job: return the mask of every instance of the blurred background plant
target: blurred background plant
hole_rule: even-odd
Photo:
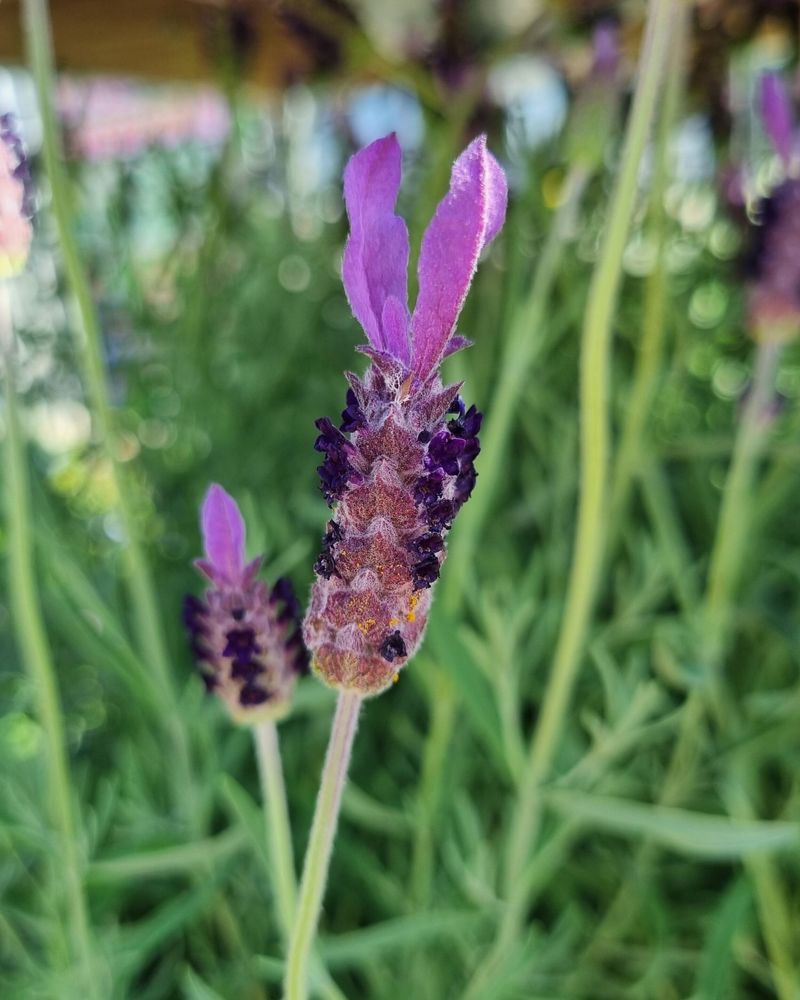
[[[596,998],[795,997],[800,950],[799,650],[800,353],[792,340],[767,357],[748,331],[745,284],[767,197],[785,177],[759,116],[758,77],[774,68],[794,91],[798,14],[795,3],[655,1],[672,33],[665,69],[650,67],[657,87],[621,215],[613,194],[625,167],[623,137],[634,89],[649,70],[640,60],[646,4],[570,0],[442,2],[148,3],[82,24],[53,0],[57,96],[50,138],[67,151],[60,170],[22,53],[16,5],[0,10],[0,110],[14,112],[31,156],[37,217],[28,268],[8,283],[16,342],[13,386],[26,438],[35,581],[58,683],[71,778],[69,801],[91,935],[93,985],[101,997],[276,997],[284,967],[251,743],[201,691],[179,618],[199,540],[197,506],[212,479],[242,501],[251,553],[266,551],[265,576],[289,575],[304,594],[328,512],[316,486],[313,418],[341,408],[341,383],[329,373],[360,364],[351,350],[360,337],[337,276],[345,229],[339,178],[352,149],[395,129],[406,154],[402,209],[414,246],[445,187],[451,161],[472,134],[485,129],[513,184],[508,226],[482,268],[460,326],[476,345],[446,364],[487,414],[477,490],[457,525],[425,646],[398,686],[364,711],[326,902],[319,953],[346,997]],[[9,998],[87,995],[70,950],[62,833],[45,785],[51,738],[6,588],[0,596],[1,706],[0,984]],[[610,455],[595,514],[602,531],[584,629],[574,633],[574,682],[563,686],[531,784],[531,739],[552,692],[575,540],[581,404],[581,336],[585,307],[616,213],[621,285],[609,319]],[[280,733],[297,856],[304,850],[334,698],[307,678]],[[19,510],[7,509],[1,547],[11,573]],[[32,24],[28,64],[46,86],[46,54]],[[520,840],[520,803],[533,796],[534,824]],[[13,401],[5,395],[2,446],[12,447]]]

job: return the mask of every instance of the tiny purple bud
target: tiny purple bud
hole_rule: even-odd
[[[793,148],[793,115],[788,95],[781,79],[775,73],[764,73],[760,79],[759,96],[760,110],[764,128],[775,150],[781,158],[786,169],[790,167]]]
[[[270,592],[264,582],[254,579],[261,561],[260,557],[245,565],[245,525],[237,504],[222,487],[213,483],[202,505],[201,520],[206,558],[195,563],[212,583],[203,600],[189,594],[184,600],[183,621],[189,633],[191,647],[207,689],[219,695],[234,720],[243,723],[253,723],[265,718],[280,718],[288,711],[297,675],[307,670],[307,655],[299,634],[299,607],[290,582],[282,577]]]
[[[504,174],[480,138],[471,143],[454,164],[449,193],[440,204],[423,239],[419,265],[419,297],[412,317],[406,305],[408,239],[404,222],[393,213],[400,182],[400,149],[393,135],[370,145],[352,158],[345,172],[345,198],[351,229],[343,264],[343,280],[349,300],[370,341],[364,352],[372,359],[363,381],[352,373],[339,429],[326,418],[318,419],[315,448],[326,456],[319,470],[323,496],[335,508],[314,567],[317,576],[303,628],[314,671],[329,685],[369,696],[385,690],[419,647],[425,630],[432,591],[445,557],[445,535],[475,485],[481,414],[461,401],[458,385],[444,386],[437,371],[444,356],[470,343],[453,332],[482,250],[495,237],[504,220],[507,194]]]

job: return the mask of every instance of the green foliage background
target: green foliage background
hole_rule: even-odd
[[[750,502],[736,525],[744,560],[723,657],[723,685],[736,727],[698,710],[689,693],[705,685],[702,607],[724,487],[756,349],[745,329],[739,258],[743,239],[712,181],[680,181],[670,171],[660,200],[644,181],[624,259],[625,277],[614,323],[612,411],[615,447],[626,422],[652,287],[666,288],[662,351],[625,502],[609,512],[598,607],[543,799],[543,826],[528,868],[523,920],[498,958],[491,949],[506,906],[502,871],[529,742],[542,704],[563,612],[578,492],[579,331],[621,149],[617,131],[579,199],[539,323],[523,332],[535,344],[473,556],[458,578],[444,574],[424,648],[391,691],[365,707],[325,902],[320,954],[348,998],[746,998],[775,995],[771,932],[790,956],[800,956],[798,908],[798,649],[800,356],[794,344],[784,350],[776,380],[784,403],[773,415]],[[135,641],[105,447],[97,438],[65,455],[29,448],[37,578],[63,706],[101,997],[201,999],[278,996],[282,961],[251,740],[200,692],[180,626],[180,597],[201,585],[190,564],[200,547],[196,510],[209,481],[220,481],[242,503],[251,553],[266,552],[265,576],[289,573],[304,594],[327,512],[316,486],[313,419],[342,409],[345,369],[365,364],[352,348],[361,339],[336,273],[346,229],[335,183],[298,201],[286,169],[292,117],[273,110],[275,150],[259,161],[259,109],[238,105],[237,128],[219,160],[197,150],[151,151],[126,164],[75,164],[70,172],[79,240],[99,312],[121,457],[133,480],[132,505],[151,567],[179,703],[169,707]],[[48,818],[43,733],[3,598],[0,745],[0,980],[8,998],[76,996],[57,839]],[[572,167],[558,139],[519,162],[505,232],[482,265],[459,327],[476,345],[447,364],[492,423],[490,402],[555,213],[553,193]],[[57,239],[44,197],[17,330],[30,366],[17,379],[22,404],[83,395],[71,329],[77,322],[62,275],[49,273]],[[296,854],[303,857],[334,697],[308,678],[280,732]],[[429,107],[425,145],[408,171],[402,198],[415,245],[470,130]],[[175,783],[170,727],[182,730],[190,750],[192,785]],[[137,234],[157,224],[167,234],[154,258],[137,252]],[[506,158],[498,116],[489,144]],[[44,352],[55,359],[40,378],[32,361]],[[340,164],[352,149],[338,132]]]

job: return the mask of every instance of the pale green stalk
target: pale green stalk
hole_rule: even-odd
[[[607,508],[607,472],[610,450],[609,408],[608,403],[611,354],[611,328],[622,272],[622,258],[636,200],[638,172],[654,113],[671,37],[671,22],[676,10],[674,0],[650,0],[638,81],[627,127],[620,168],[611,202],[608,223],[588,295],[581,345],[580,394],[581,455],[577,530],[565,608],[548,685],[526,763],[517,810],[513,818],[505,869],[506,911],[501,925],[500,942],[512,940],[525,908],[522,877],[538,833],[542,805],[540,791],[549,774],[563,728],[572,691],[585,648],[586,637],[596,597],[604,548]]]
[[[165,701],[165,717],[172,747],[173,766],[169,767],[176,801],[182,802],[189,816],[197,817],[189,749],[180,718],[177,696],[171,675],[169,658],[161,628],[155,591],[145,556],[139,542],[133,499],[136,494],[134,484],[117,456],[117,438],[106,385],[101,334],[89,284],[74,234],[69,189],[53,104],[54,80],[52,41],[46,0],[23,0],[23,12],[29,60],[35,82],[42,125],[43,155],[52,195],[52,206],[69,286],[76,303],[80,322],[76,328],[78,353],[100,443],[104,449],[113,480],[116,506],[124,538],[122,545],[126,578],[140,653],[158,681]]]
[[[682,11],[676,16],[673,28],[673,41],[664,93],[663,107],[659,120],[654,151],[654,166],[649,208],[651,235],[656,245],[656,255],[653,267],[645,282],[641,340],[638,344],[632,387],[627,403],[614,470],[611,497],[611,529],[617,536],[624,521],[633,480],[641,465],[653,400],[658,381],[664,348],[668,277],[666,263],[667,233],[667,216],[664,204],[665,191],[669,180],[669,142],[681,103],[685,66],[685,32],[686,12]]]
[[[319,790],[312,827],[305,857],[298,904],[289,943],[285,983],[285,1000],[306,1000],[308,995],[309,961],[320,914],[344,788],[362,701],[361,695],[353,692],[341,692],[338,699]]]
[[[258,765],[271,871],[276,900],[279,923],[284,945],[288,945],[296,908],[297,890],[291,830],[277,728],[275,721],[267,720],[252,727]],[[343,995],[320,962],[312,960],[315,967],[312,977],[318,981],[320,994],[330,1000],[345,1000]]]
[[[271,869],[280,926],[285,945],[288,941],[295,910],[297,893],[294,856],[291,837],[291,831],[276,723],[270,719],[259,723],[252,728],[256,750],[265,820]]]
[[[59,890],[65,888],[69,917],[68,930],[73,961],[78,972],[79,990],[91,998],[99,995],[88,911],[83,882],[83,867],[78,849],[77,826],[74,816],[64,722],[54,667],[39,600],[34,563],[34,549],[30,518],[30,498],[24,445],[19,420],[12,369],[11,315],[8,284],[0,281],[0,335],[3,339],[6,437],[5,450],[5,472],[9,589],[13,625],[19,649],[28,671],[37,702],[38,715],[46,745],[48,805],[58,836],[58,856],[49,859]]]

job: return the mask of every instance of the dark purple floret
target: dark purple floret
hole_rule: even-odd
[[[456,479],[454,493],[454,501],[460,507],[469,499],[476,483],[477,474],[474,468],[470,463],[459,475]]]
[[[411,571],[414,583],[414,589],[419,590],[428,588],[438,579],[440,572],[440,565],[438,560],[435,555],[429,554],[411,567]]]
[[[243,662],[235,660],[231,669],[231,677],[237,680],[241,680],[247,682],[251,681],[265,670],[262,665],[254,661]]]
[[[444,546],[442,535],[436,532],[428,532],[413,540],[411,544],[412,549],[418,556],[423,556],[441,551]]]
[[[317,558],[313,566],[315,573],[327,579],[336,574],[336,564],[332,553],[328,550],[323,550]]]
[[[366,426],[366,418],[359,404],[356,396],[352,388],[348,388],[346,398],[346,406],[342,413],[342,422],[339,427],[341,431],[350,433]]]
[[[338,451],[348,444],[347,440],[341,432],[332,423],[328,417],[322,417],[315,420],[315,426],[319,429],[320,433],[315,442],[314,447],[318,452],[329,453],[332,451]]]
[[[478,410],[474,404],[464,413],[462,404],[462,409],[459,417],[448,422],[448,428],[454,434],[464,438],[474,438],[479,434],[482,424],[483,414]]]
[[[243,686],[240,692],[239,698],[242,706],[253,706],[262,704],[268,700],[270,696],[268,692],[256,684],[248,683]]]
[[[406,645],[399,631],[395,631],[384,639],[380,646],[379,652],[381,656],[389,662],[393,662],[397,657],[404,658],[407,654],[407,650]]]
[[[284,608],[278,616],[278,622],[285,622],[291,620],[299,620],[301,609],[290,580],[284,577],[280,577],[276,582],[272,590],[270,598],[271,603],[283,602]]]
[[[329,505],[341,498],[345,491],[349,482],[353,477],[353,470],[346,458],[341,452],[330,451],[327,455],[325,462],[317,468],[321,483],[321,491]]]
[[[442,430],[431,439],[424,461],[426,468],[433,470],[440,468],[448,475],[456,475],[459,470],[458,459],[464,449],[465,442],[463,438],[456,437],[446,430]]]
[[[432,531],[441,531],[446,528],[449,528],[456,513],[454,505],[452,501],[445,499],[441,499],[429,506],[427,512],[427,518],[429,526]]]
[[[413,493],[416,502],[427,506],[438,500],[442,493],[444,481],[444,474],[439,469],[435,472],[421,477],[414,486]]]
[[[226,657],[234,657],[237,665],[243,666],[250,663],[253,656],[262,651],[255,639],[254,629],[250,628],[233,628],[226,633],[227,642],[222,654]]]
[[[184,624],[191,632],[195,633],[204,631],[204,627],[202,619],[207,612],[206,605],[198,598],[194,595],[189,594],[184,597],[182,612],[182,620]]]
[[[449,413],[458,414],[459,416],[463,416],[465,409],[465,404],[461,396],[457,395],[446,412]]]

